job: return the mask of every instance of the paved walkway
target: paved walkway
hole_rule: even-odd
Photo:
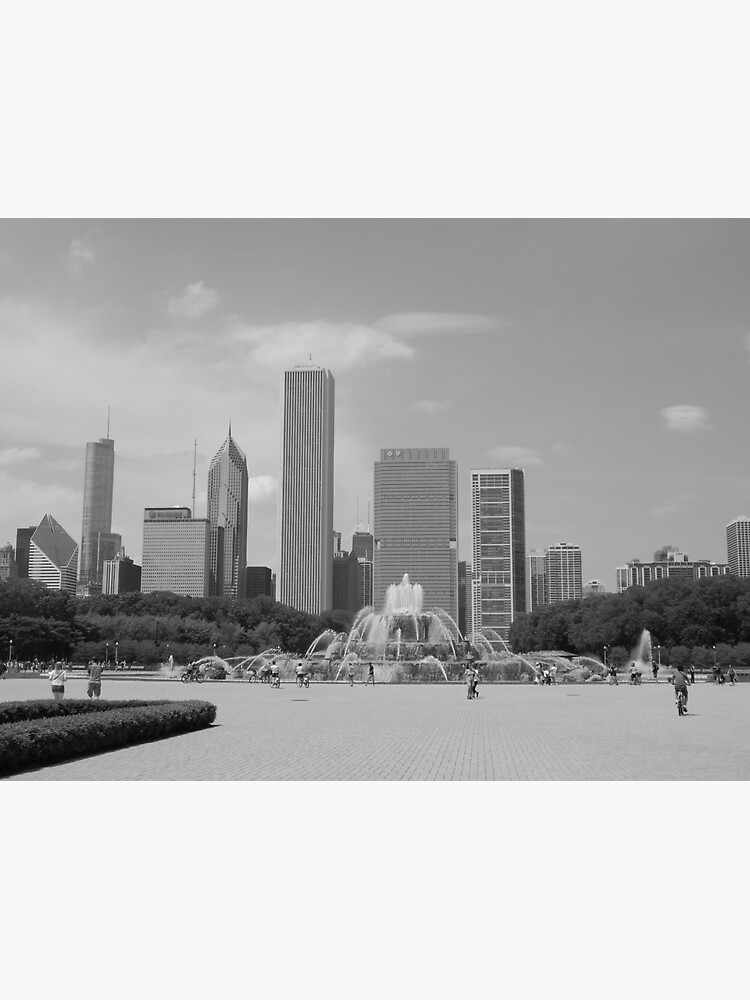
[[[277,690],[261,684],[216,682],[188,686],[172,681],[105,680],[103,694],[109,698],[197,698],[212,701],[218,707],[216,724],[209,729],[28,772],[5,780],[420,780],[743,780],[750,777],[750,683],[734,687],[697,684],[690,690],[690,715],[678,718],[671,685],[560,685],[548,688],[518,685],[483,685],[477,701],[467,701],[463,685],[413,685],[371,687],[323,684],[300,690],[292,683]],[[50,696],[47,681],[10,678],[0,681],[0,701]],[[68,682],[66,697],[83,697],[85,680]]]

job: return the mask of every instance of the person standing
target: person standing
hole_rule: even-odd
[[[730,664],[727,675],[730,681],[731,686],[735,685],[737,675],[734,667]]]
[[[691,664],[689,670],[690,679],[690,683],[692,686],[695,682],[695,669],[694,664]]]
[[[98,700],[101,694],[101,682],[103,670],[102,663],[93,660],[89,665],[88,672],[89,676],[88,679],[87,694],[90,699],[94,698]]]
[[[654,681],[658,683],[658,664],[656,664],[652,662],[652,673]]]
[[[350,686],[354,686],[354,668],[352,663],[350,662],[348,669],[348,674]]]
[[[473,668],[469,662],[466,668],[464,677],[467,688],[467,699],[470,700],[473,696],[474,672]]]
[[[62,701],[64,698],[64,687],[67,677],[62,662],[58,662],[49,673],[48,676],[51,682],[51,689],[54,701]]]

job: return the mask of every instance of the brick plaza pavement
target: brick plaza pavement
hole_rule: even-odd
[[[27,772],[6,780],[419,780],[745,780],[750,774],[750,684],[730,685],[697,684],[690,690],[690,714],[681,720],[676,713],[671,685],[560,685],[542,688],[534,685],[482,685],[477,701],[467,701],[463,685],[397,685],[371,687],[323,684],[300,690],[292,683],[275,690],[266,685],[235,682],[207,682],[201,686],[162,681],[105,680],[103,694],[109,699],[148,698],[201,698],[217,704],[216,725],[205,730]],[[0,701],[50,696],[47,681],[6,678],[0,682]],[[65,697],[84,697],[85,680],[68,681]]]

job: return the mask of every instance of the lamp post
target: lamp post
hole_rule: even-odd
[[[105,644],[105,666],[108,666],[108,650],[109,644],[108,640]]]
[[[213,646],[213,652],[214,660],[216,657],[216,643],[214,643]]]
[[[658,666],[660,670],[661,667],[661,646],[657,644],[658,662]]]
[[[157,617],[155,624],[155,644],[156,658],[158,663],[159,655],[158,649],[159,645],[159,637],[158,639],[159,631],[159,621]]]
[[[605,668],[607,667],[608,646],[606,644],[604,647],[604,658],[603,660]]]
[[[119,641],[115,641],[115,664],[117,668],[117,666],[119,662],[118,657],[118,649]]]
[[[9,638],[9,657],[8,666],[10,670],[12,664],[13,646],[13,640]]]

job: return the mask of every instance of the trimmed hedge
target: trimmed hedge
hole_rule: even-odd
[[[115,701],[103,699],[69,699],[59,702],[47,698],[43,700],[33,700],[6,702],[0,703],[0,726],[7,723],[108,711],[117,708],[133,708],[151,705],[172,704],[168,699]]]
[[[0,774],[8,774],[65,760],[196,730],[211,725],[216,718],[216,705],[203,701],[102,702],[72,701],[57,703],[42,702],[6,703],[3,708],[13,707],[21,718],[17,721],[8,721],[0,725]],[[44,713],[43,708],[58,710]],[[22,708],[29,714],[23,719]]]

